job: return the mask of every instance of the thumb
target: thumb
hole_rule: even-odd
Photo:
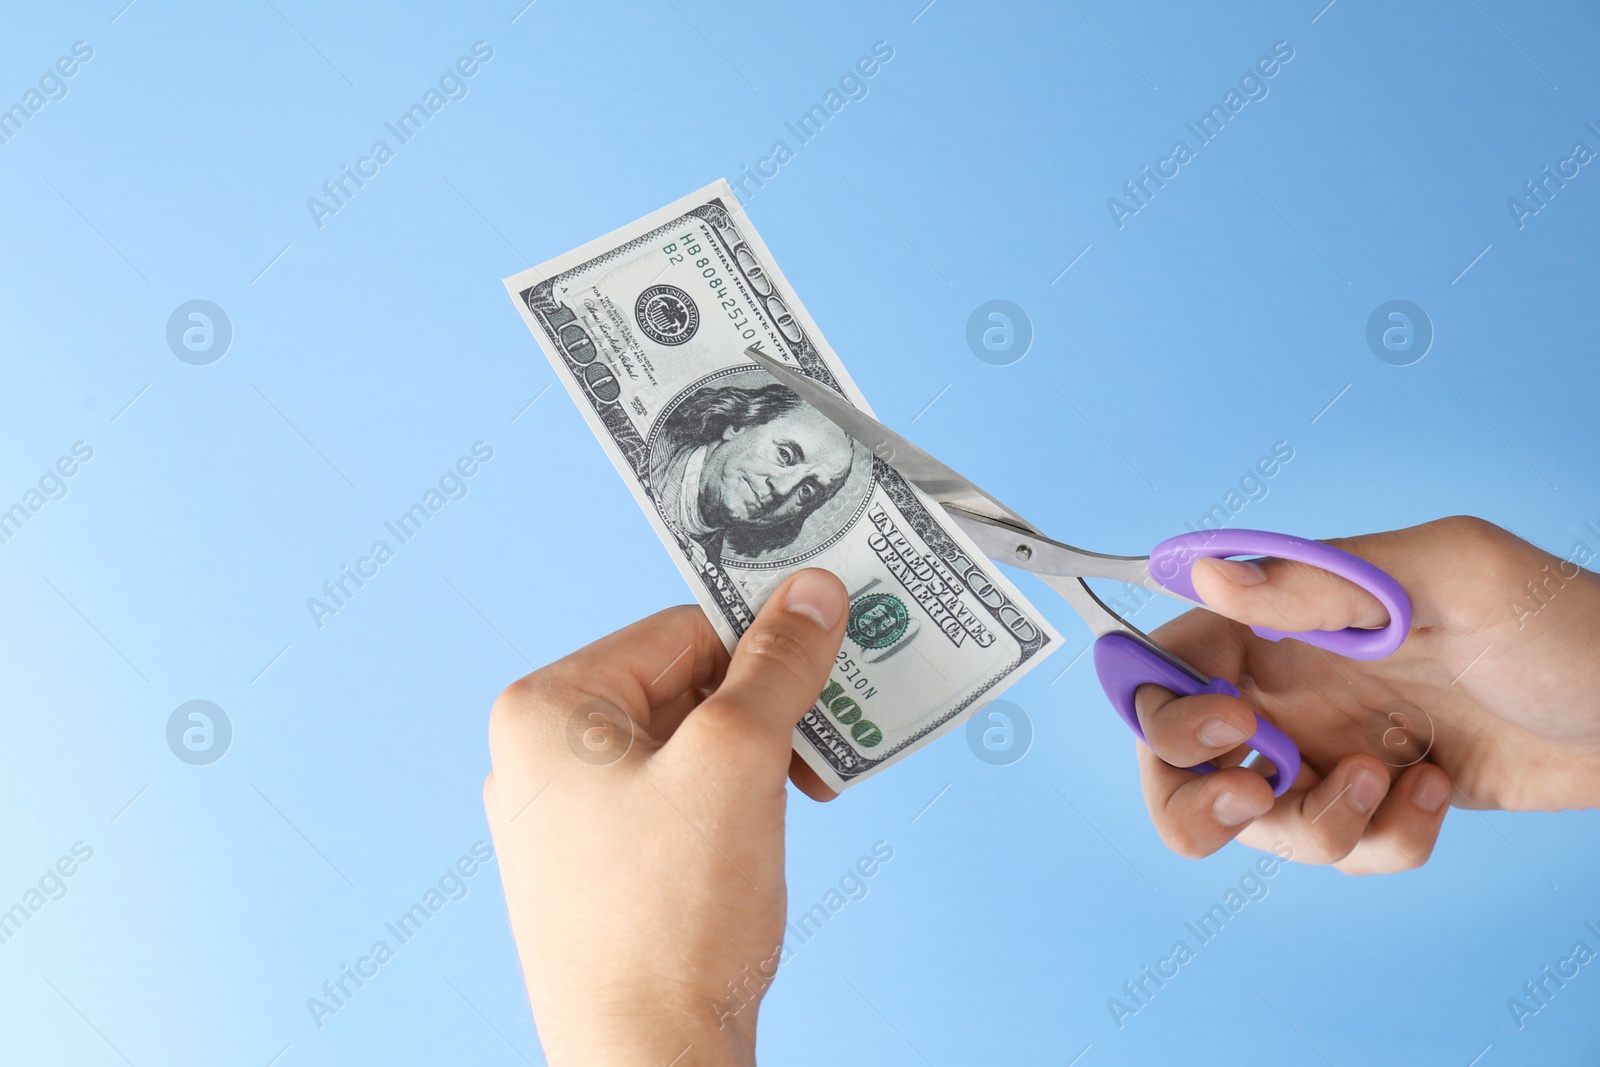
[[[1238,622],[1282,631],[1339,630],[1347,627],[1376,628],[1388,624],[1388,612],[1376,597],[1352,581],[1313,565],[1280,559],[1240,560],[1201,558],[1195,561],[1191,574],[1196,593],[1207,607]],[[1347,541],[1338,546],[1357,555],[1362,555]]]
[[[771,761],[787,772],[793,727],[816,700],[825,683],[842,641],[849,596],[839,579],[823,569],[805,569],[790,577],[773,594],[738,642],[720,687],[690,714],[668,745],[700,750],[695,755],[717,762]]]

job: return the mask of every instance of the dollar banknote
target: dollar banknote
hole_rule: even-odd
[[[850,594],[846,637],[820,699],[795,728],[794,747],[827,784],[842,791],[950,731],[1058,647],[1061,638],[940,509],[883,462],[812,409],[743,354],[752,345],[871,410],[789,284],[726,183],[720,181],[589,244],[506,280],[508,290],[547,358],[730,650],[775,587],[797,568],[822,566],[840,577]]]

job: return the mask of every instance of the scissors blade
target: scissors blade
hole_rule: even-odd
[[[947,508],[980,516],[1043,537],[1042,531],[963,476],[919,447],[854,406],[839,394],[751,346],[744,352],[806,402],[933,499]]]

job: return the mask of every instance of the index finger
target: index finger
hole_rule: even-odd
[[[651,712],[664,707],[693,689],[713,689],[720,683],[730,658],[720,638],[698,606],[683,605],[662,610],[605,636],[514,683],[506,693],[540,698],[527,703],[556,710],[582,698],[603,700],[627,711],[636,721],[648,728]]]
[[[1244,560],[1204,558],[1196,560],[1192,575],[1196,591],[1207,606],[1242,623],[1288,631],[1341,630],[1347,627],[1378,628],[1388,624],[1390,614],[1373,594],[1351,580],[1314,565],[1297,561],[1271,558]]]
[[[1237,836],[1247,825],[1274,808],[1272,788],[1261,774],[1241,766],[1231,766],[1203,775],[1168,764],[1143,743],[1137,743],[1141,783],[1154,826],[1169,849],[1186,858],[1196,859],[1212,854]]]

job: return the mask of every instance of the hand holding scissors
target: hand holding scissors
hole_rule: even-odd
[[[849,403],[842,396],[752,347],[745,354],[940,505],[989,558],[1030,571],[1062,596],[1083,617],[1095,637],[1094,662],[1103,689],[1129,728],[1145,739],[1134,697],[1141,684],[1158,684],[1181,697],[1212,693],[1239,698],[1239,689],[1229,680],[1198,671],[1122,618],[1095,595],[1084,578],[1117,579],[1206,608],[1193,586],[1192,569],[1197,559],[1255,555],[1306,563],[1345,578],[1371,593],[1385,609],[1389,620],[1379,629],[1301,630],[1254,626],[1255,635],[1275,642],[1288,636],[1348,658],[1371,660],[1388,656],[1404,642],[1411,625],[1411,602],[1401,585],[1373,564],[1329,545],[1281,534],[1235,529],[1195,531],[1163,541],[1146,557],[1112,556],[1082,550],[1048,536],[972,482]],[[1283,796],[1299,775],[1302,760],[1296,745],[1276,726],[1257,714],[1255,732],[1244,742],[1271,763],[1274,772],[1267,778],[1275,796]],[[1219,769],[1209,762],[1187,768],[1203,775]]]

